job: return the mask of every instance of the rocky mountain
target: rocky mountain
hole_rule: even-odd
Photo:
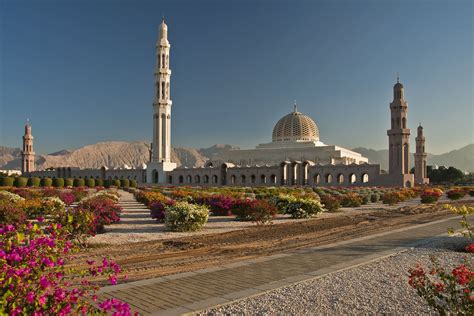
[[[450,152],[438,155],[428,153],[428,165],[453,166],[461,170],[469,172],[474,172],[474,144],[470,144],[459,149],[451,151]],[[380,150],[376,150],[360,147],[352,149],[359,153],[368,158],[370,163],[376,163],[380,164],[382,169],[388,170],[388,149]],[[414,166],[413,152],[410,158],[410,168]]]
[[[105,166],[116,168],[125,166],[136,167],[141,166],[149,160],[149,152],[148,143],[141,141],[130,142],[110,141],[85,146],[75,150],[63,150],[47,155],[39,155],[36,161],[38,170],[50,167],[66,166],[84,168],[98,168]],[[239,148],[228,144],[218,144],[207,148],[199,149],[180,147],[172,149],[172,160],[180,166],[197,167],[204,165],[206,161],[222,153]],[[464,171],[474,172],[474,143],[459,149],[440,155],[428,154],[428,165],[436,165],[454,166]],[[21,149],[0,146],[0,169],[20,169],[21,163]],[[370,163],[379,163],[382,169],[388,170],[388,150],[376,150],[361,147],[352,149],[369,158]]]
[[[0,168],[5,169],[20,169],[21,163],[20,159],[21,151],[19,148],[12,148],[1,146],[0,147]],[[4,168],[4,166],[7,166],[10,165],[13,167],[8,167]]]

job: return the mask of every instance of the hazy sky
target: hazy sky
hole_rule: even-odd
[[[412,130],[412,150],[417,124],[422,121],[427,139],[427,152],[439,153],[458,148],[473,142],[473,6],[471,0],[367,1],[120,1],[105,0],[83,1],[0,1],[0,145],[20,147],[24,123],[28,117],[32,123],[36,152],[46,153],[107,140],[151,140],[155,45],[162,13],[166,18],[171,46],[172,141],[174,146],[206,147],[218,143],[229,143],[248,148],[270,140],[273,127],[279,118],[292,111],[295,98],[301,112],[308,114],[317,122],[323,142],[352,148],[362,146],[378,149],[387,148],[386,130],[389,124],[389,103],[392,99],[392,87],[399,71],[409,106],[409,126]]]

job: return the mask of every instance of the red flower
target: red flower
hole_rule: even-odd
[[[471,244],[467,245],[469,246],[466,246],[465,250],[470,253],[474,253],[474,243]]]

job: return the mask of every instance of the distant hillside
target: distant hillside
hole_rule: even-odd
[[[436,165],[453,166],[463,171],[474,172],[474,144],[470,144],[457,150],[450,151],[450,152],[438,155],[428,153],[428,165]],[[388,170],[388,149],[380,150],[376,150],[359,147],[352,150],[360,153],[369,159],[369,162],[380,164],[382,169]],[[414,158],[412,154],[410,158],[411,168],[414,164]]]
[[[75,150],[63,150],[47,155],[39,155],[36,160],[37,168],[41,170],[50,167],[66,166],[84,168],[98,168],[105,166],[112,168],[118,168],[126,165],[132,167],[140,167],[149,160],[149,154],[148,143],[141,141],[130,142],[110,141],[85,146]],[[220,154],[239,147],[226,144],[219,144],[206,148],[198,149],[182,147],[172,148],[172,160],[180,166],[197,167],[204,165],[206,161]],[[428,154],[428,165],[440,165],[453,166],[464,171],[474,172],[474,143],[459,149],[440,155]],[[0,169],[20,169],[21,163],[21,149],[0,146]],[[388,150],[376,150],[361,147],[352,149],[369,158],[369,162],[380,164],[382,169],[388,170]],[[413,155],[410,160],[413,166]]]
[[[18,148],[12,148],[1,146],[0,147],[0,168],[3,169],[20,169],[21,165],[21,150]],[[12,167],[7,167],[10,166]]]
[[[112,168],[119,168],[125,166],[136,167],[140,167],[149,160],[149,152],[148,143],[141,141],[129,142],[111,141],[85,146],[75,150],[63,150],[53,153],[45,155],[38,155],[36,159],[37,169],[42,170],[51,167],[59,167],[66,166],[84,168],[98,168],[105,166]],[[221,152],[236,148],[230,145],[215,145],[209,148],[200,149],[188,148],[172,148],[171,159],[180,166],[197,167],[203,166],[209,157],[213,157]],[[0,169],[20,169],[21,165],[21,151],[17,148],[0,147]]]

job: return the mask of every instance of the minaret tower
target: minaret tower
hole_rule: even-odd
[[[21,153],[22,161],[21,170],[23,175],[27,174],[35,170],[35,153],[33,150],[33,137],[31,131],[31,126],[28,120],[25,126],[25,133],[23,137],[23,148]]]
[[[163,20],[160,26],[160,37],[156,45],[157,50],[155,76],[155,96],[153,104],[154,112],[154,119],[153,149],[152,162],[170,162],[171,150],[170,142],[171,142],[170,134],[171,110],[172,101],[170,99],[170,80],[171,72],[169,62],[170,45],[167,38],[167,26]]]
[[[407,128],[407,114],[408,104],[404,98],[404,88],[397,76],[397,82],[393,88],[394,100],[390,103],[391,119],[391,129],[386,132],[389,138],[389,173],[391,177],[395,181],[394,185],[407,186],[413,186],[413,176],[410,177],[409,150],[409,145],[410,129]]]
[[[169,60],[170,46],[168,39],[168,28],[163,18],[160,28],[159,38],[156,44],[156,63],[154,77],[155,75],[155,92],[153,104],[154,115],[153,116],[153,138],[151,160],[147,167],[147,182],[152,183],[162,183],[166,182],[166,177],[165,172],[173,170],[177,166],[171,160],[171,110],[172,102],[170,98],[170,79],[171,73]]]
[[[425,151],[425,138],[423,135],[423,128],[420,124],[417,129],[416,146],[416,153],[414,154],[415,164],[415,176],[414,174],[416,184],[425,184],[429,183],[429,178],[427,178],[427,155]]]

